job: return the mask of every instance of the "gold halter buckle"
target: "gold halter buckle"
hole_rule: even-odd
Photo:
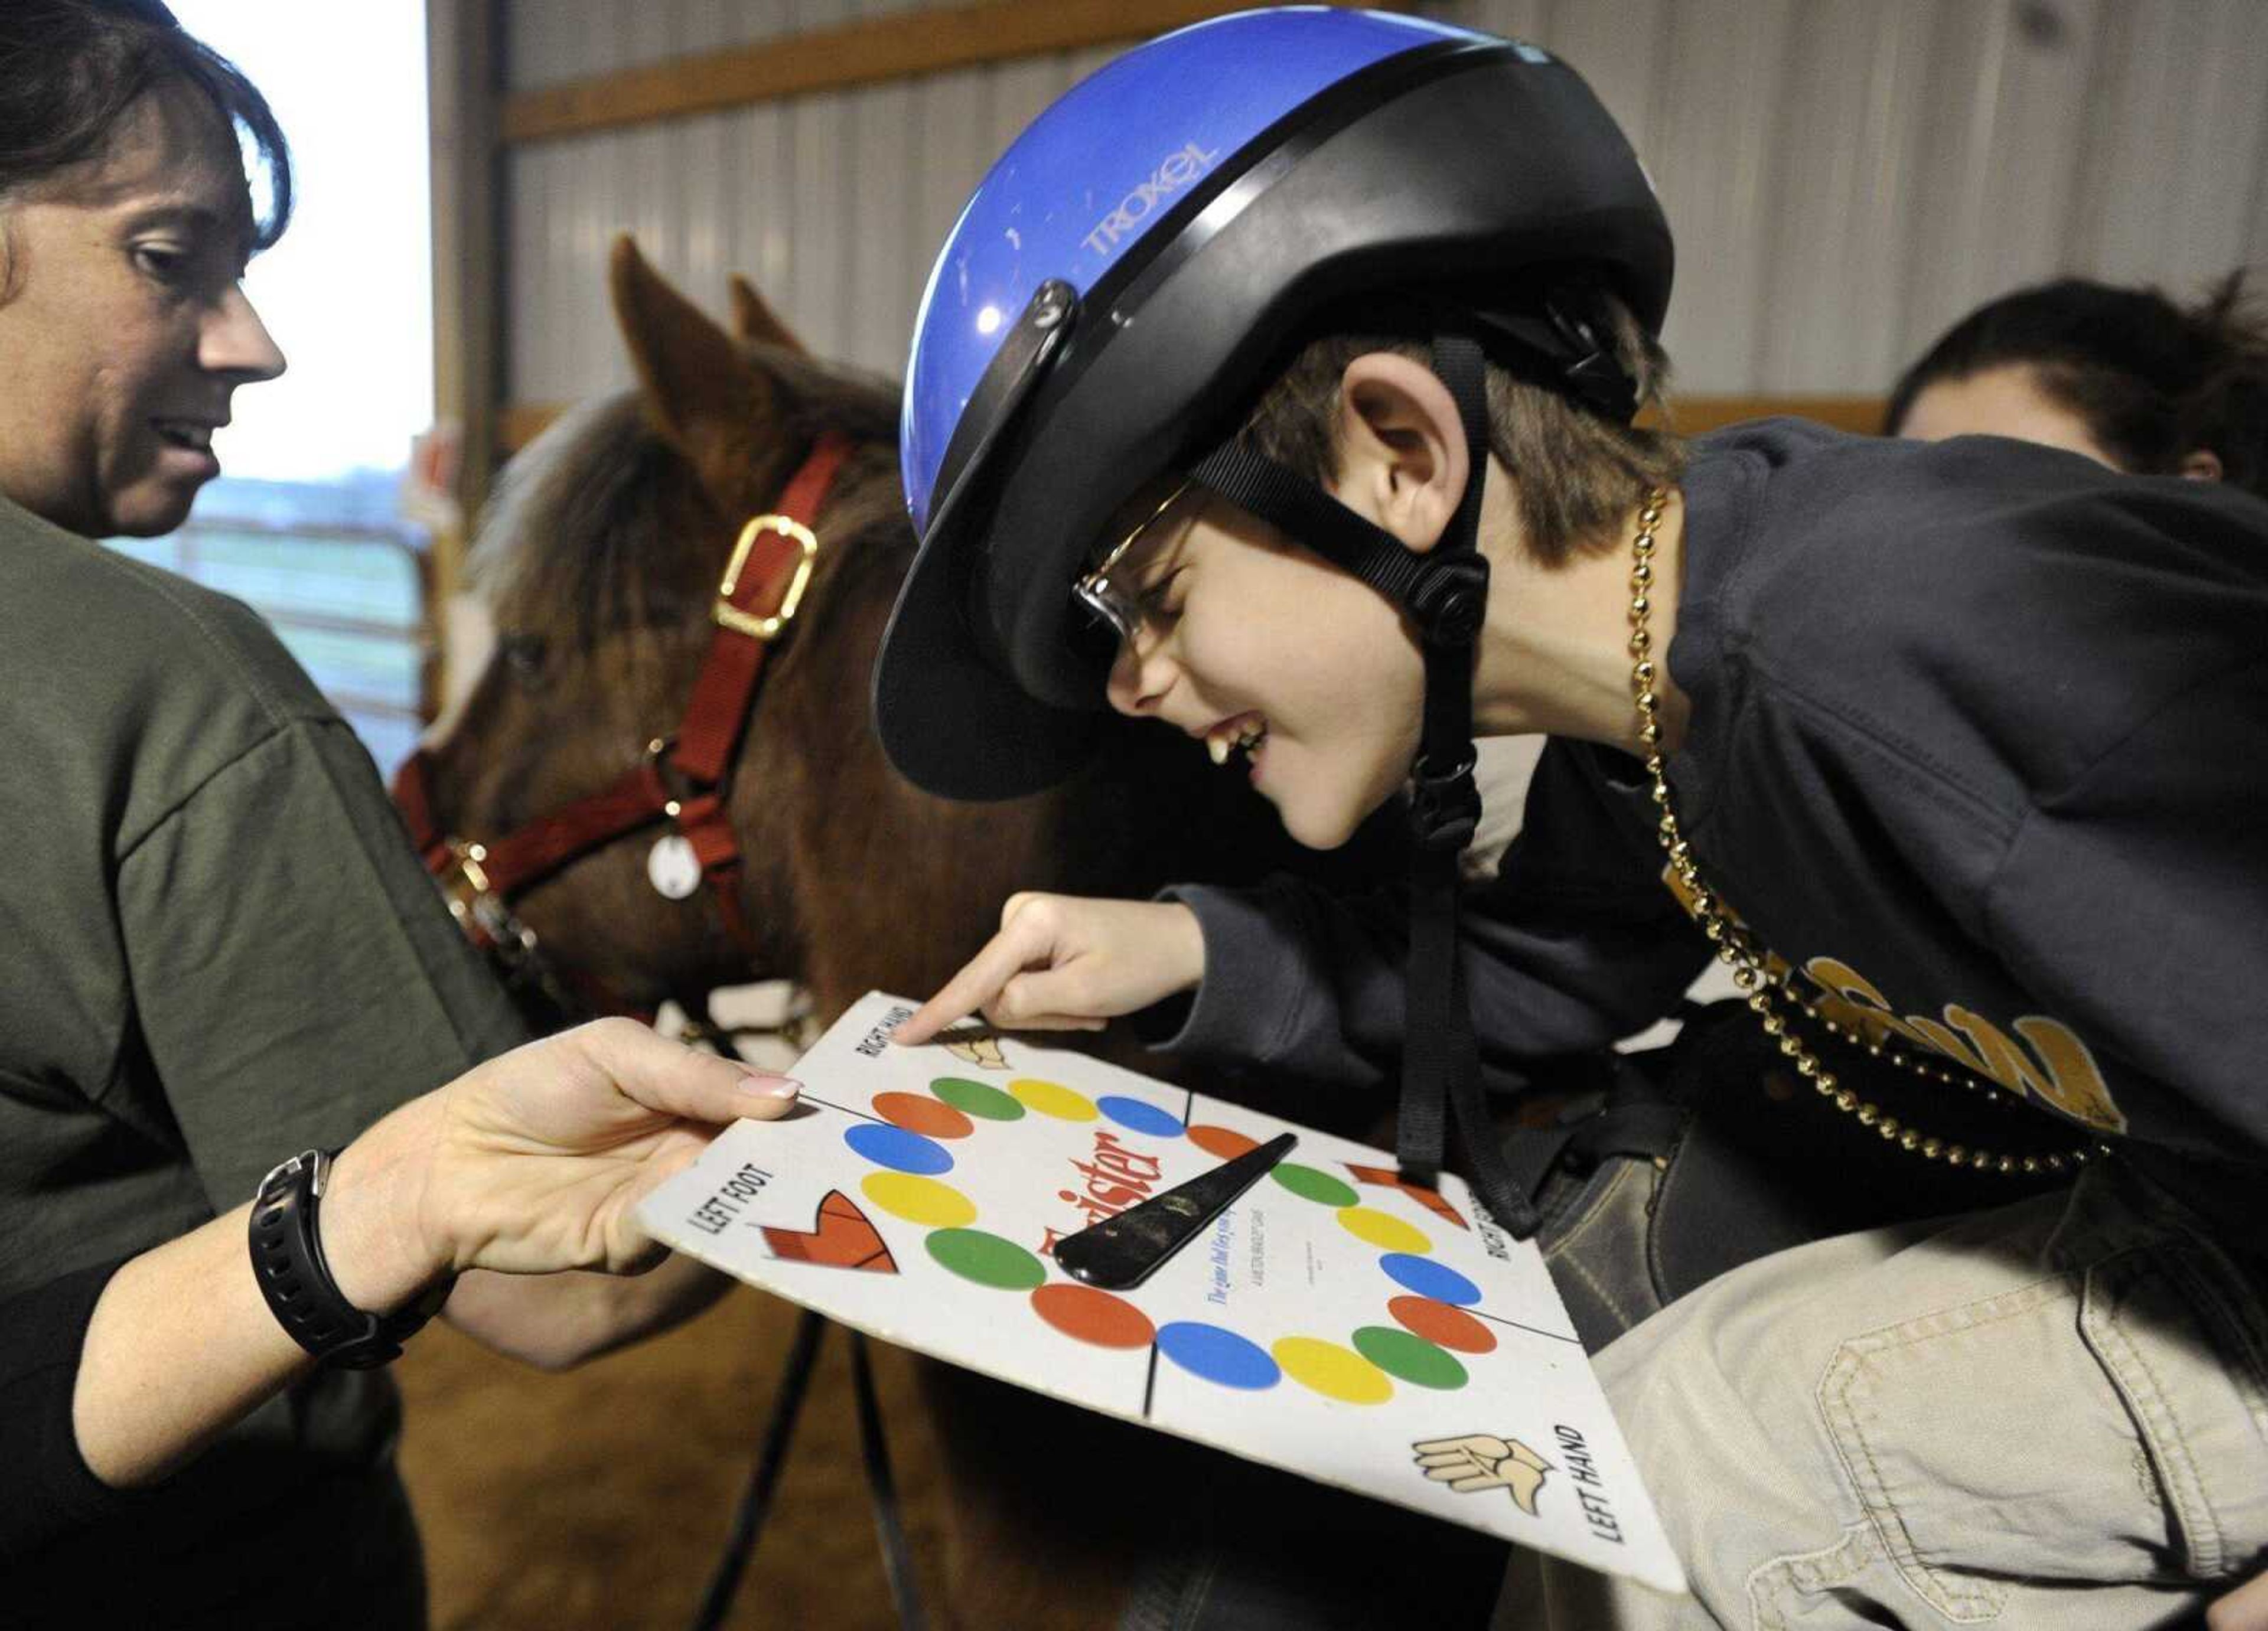
[[[720,586],[713,619],[719,624],[767,643],[776,638],[794,617],[813,572],[819,543],[809,527],[788,516],[774,513],[755,517],[743,527]],[[777,613],[759,618],[733,606],[731,599],[757,538],[769,532],[791,540],[802,552]]]

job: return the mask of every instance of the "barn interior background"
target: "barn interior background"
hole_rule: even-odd
[[[1890,379],[1943,327],[1980,300],[2058,271],[2156,283],[2184,299],[2231,267],[2268,263],[2268,39],[2255,0],[1455,0],[1416,10],[1544,45],[1583,71],[1624,126],[1655,180],[1677,236],[1680,271],[1668,330],[1687,429],[1784,408],[1871,430]],[[497,465],[567,403],[630,382],[605,291],[608,244],[625,230],[687,294],[721,313],[729,274],[747,276],[814,352],[895,375],[932,253],[993,157],[1034,113],[1131,40],[1231,8],[1195,0],[1009,0],[937,8],[881,0],[426,0],[433,219],[434,416],[462,438],[452,486],[469,521]],[[681,1624],[713,1557],[780,1359],[775,1329],[750,1317],[746,1294],[684,1332],[567,1378],[532,1378],[438,1332],[404,1365],[412,1405],[407,1457],[429,1541],[439,1627]],[[853,1626],[887,1622],[847,1421],[812,1421],[733,1624]],[[450,653],[460,682],[479,643],[477,620],[457,613],[464,529],[412,539],[416,582],[399,621],[416,654]],[[409,697],[370,730],[381,758],[397,750],[403,710],[431,711],[446,683],[437,662],[416,661]],[[300,598],[341,592],[338,560],[307,555]],[[920,1495],[917,1441],[904,1456]]]

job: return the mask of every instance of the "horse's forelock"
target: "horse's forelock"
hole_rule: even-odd
[[[608,548],[608,538],[622,525],[623,477],[644,465],[641,449],[658,439],[645,423],[636,393],[624,392],[585,401],[567,410],[507,463],[490,498],[467,563],[467,584],[484,599],[500,628],[550,631],[582,630],[602,613],[596,600],[604,573],[594,569],[620,552]]]

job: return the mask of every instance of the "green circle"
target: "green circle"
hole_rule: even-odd
[[[1012,1242],[976,1229],[954,1228],[934,1231],[925,1238],[925,1245],[934,1260],[948,1270],[976,1283],[1000,1289],[1029,1290],[1046,1282],[1047,1269],[1037,1257]]]
[[[1285,1162],[1276,1164],[1271,1174],[1277,1182],[1298,1196],[1336,1209],[1358,1205],[1359,1197],[1356,1190],[1342,1180],[1313,1167]]]
[[[1027,1113],[1026,1106],[1007,1093],[983,1082],[948,1076],[934,1079],[930,1085],[932,1092],[941,1101],[968,1114],[985,1120],[1003,1122],[1019,1120]]]
[[[1390,1375],[1412,1385],[1440,1390],[1453,1390],[1463,1386],[1469,1378],[1464,1365],[1438,1345],[1402,1329],[1372,1326],[1357,1329],[1351,1339],[1352,1346],[1363,1357]]]

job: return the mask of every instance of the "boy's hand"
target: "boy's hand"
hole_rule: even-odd
[[[1100,1030],[1109,1018],[1134,1012],[1199,984],[1204,964],[1203,936],[1194,912],[1177,902],[1138,902],[1027,893],[1012,896],[1003,908],[1000,929],[988,944],[894,1033],[894,1040],[909,1046],[929,1040],[946,1026],[976,1011],[1002,1028],[1033,1030]]]

